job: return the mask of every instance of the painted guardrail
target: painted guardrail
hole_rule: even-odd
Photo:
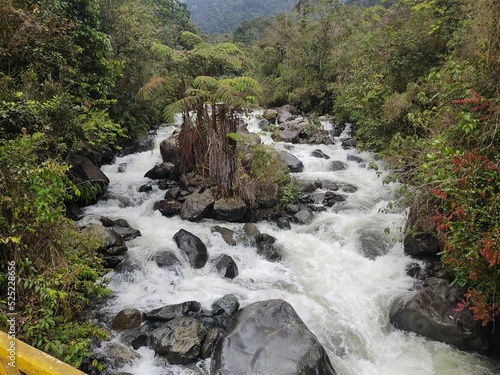
[[[15,338],[11,337],[5,333],[0,331],[0,375],[20,375],[22,373],[29,375],[85,375],[85,373],[72,367],[65,363]]]

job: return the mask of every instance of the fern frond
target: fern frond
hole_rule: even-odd
[[[158,91],[160,87],[166,83],[167,81],[165,77],[161,76],[154,76],[142,87],[141,88],[136,95],[138,99],[143,100],[150,100],[154,97],[154,93]]]
[[[171,57],[174,50],[171,48],[161,43],[153,43],[151,47],[151,50],[161,58],[167,58]]]
[[[183,31],[181,34],[181,40],[191,48],[192,48],[203,42],[200,36],[188,31]]]
[[[210,91],[212,92],[216,90],[219,84],[216,78],[209,76],[199,76],[197,77],[196,77],[193,83],[193,87],[201,90]]]

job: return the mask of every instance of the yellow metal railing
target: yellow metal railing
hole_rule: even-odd
[[[28,375],[86,375],[82,371],[78,370],[59,360],[15,338],[9,338],[7,334],[0,331],[0,375],[21,375],[20,371]]]

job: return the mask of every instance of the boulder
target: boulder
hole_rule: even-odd
[[[162,162],[164,163],[157,164],[151,169],[143,176],[152,179],[166,179],[170,178],[175,179],[177,173],[175,169],[175,165],[173,163],[169,162]]]
[[[232,294],[227,294],[212,304],[212,312],[215,316],[217,314],[232,315],[237,312],[240,306],[239,300]]]
[[[102,216],[101,221],[105,227],[110,228],[116,233],[122,237],[126,241],[128,241],[141,236],[141,232],[138,230],[130,226],[130,224],[124,219],[119,219],[113,220],[103,217]]]
[[[101,359],[99,354],[96,359],[101,363],[107,368],[120,368],[128,364],[128,365],[132,364],[134,360],[141,359],[141,355],[137,353],[133,350],[123,345],[114,342],[105,346]]]
[[[310,154],[310,156],[318,158],[330,159],[330,157],[324,153],[324,152],[319,149],[314,149]]]
[[[175,200],[162,200],[155,203],[154,208],[159,210],[159,211],[163,216],[168,217],[172,217],[176,215],[181,211],[182,205],[182,204]]]
[[[208,329],[207,333],[203,339],[200,351],[200,358],[204,359],[211,358],[213,351],[216,346],[217,342],[220,337],[222,333],[222,329],[215,327],[211,327],[213,328]]]
[[[196,313],[200,311],[201,307],[200,303],[195,301],[188,301],[182,303],[164,306],[150,311],[144,314],[144,318],[149,321],[158,322],[164,322],[181,317],[186,316],[190,313]]]
[[[439,242],[435,234],[431,233],[422,233],[414,235],[409,234],[405,236],[404,243],[404,250],[405,254],[414,257],[418,257],[433,256],[438,254],[441,250]]]
[[[208,255],[206,246],[198,237],[187,231],[181,229],[175,234],[173,238],[177,245],[187,256],[190,263],[193,268],[202,268],[206,263],[208,259]]]
[[[172,251],[164,250],[166,251],[161,251],[153,255],[153,259],[158,266],[158,267],[162,268],[166,268],[172,270],[176,270],[174,269],[181,266],[181,264],[179,260]]]
[[[221,234],[222,237],[226,243],[232,246],[236,246],[237,242],[235,236],[235,232],[227,228],[219,226],[216,226],[212,227],[211,231],[214,232]]]
[[[214,214],[217,220],[222,220],[230,222],[238,222],[242,220],[247,212],[247,207],[244,201],[240,199],[228,198],[223,198],[215,201],[213,208]]]
[[[251,374],[296,375],[316,374],[321,375],[333,375],[335,372],[324,349],[315,336],[306,326],[294,310],[292,306],[282,300],[269,300],[254,303],[238,311],[234,316],[234,320],[219,341],[212,357],[211,370],[211,375],[242,375]]]
[[[275,262],[281,260],[281,255],[278,249],[274,244],[276,240],[274,237],[264,233],[264,234],[259,235],[256,241],[257,253],[258,254],[271,262]]]
[[[128,250],[127,249],[124,239],[117,233],[113,230],[105,227],[101,224],[99,225],[91,225],[83,229],[83,232],[95,236],[102,244],[101,252],[108,255],[118,255]]]
[[[175,165],[180,165],[180,155],[178,143],[179,133],[178,131],[175,131],[170,137],[164,140],[160,144],[160,152],[163,162],[169,162]]]
[[[360,157],[350,154],[348,154],[347,157],[347,161],[353,161],[359,163],[364,163],[364,160]]]
[[[86,183],[98,189],[98,193],[96,197],[106,192],[110,181],[106,175],[102,172],[98,166],[91,162],[89,158],[77,154],[73,154],[68,157],[68,162],[71,166],[69,171],[69,175],[72,181],[78,184]]]
[[[405,297],[394,305],[390,317],[394,326],[403,330],[414,332],[428,338],[446,343],[456,347],[461,350],[472,351],[484,354],[488,353],[488,343],[478,321],[474,321],[471,311],[467,309],[456,312],[457,303],[463,298],[464,291],[455,286],[451,286],[447,280],[432,278],[426,280],[428,285],[415,293],[411,299]]]
[[[323,205],[327,207],[331,207],[336,203],[340,202],[344,202],[346,199],[341,195],[335,193],[331,191],[327,191],[324,196],[322,203]]]
[[[283,162],[289,169],[292,173],[299,173],[303,171],[304,167],[302,162],[292,154],[290,152],[286,151],[281,151],[279,154]]]
[[[293,215],[293,219],[296,223],[305,225],[310,223],[313,219],[313,213],[308,209],[302,209]]]
[[[300,134],[302,133],[303,129],[286,129],[281,131],[280,131],[277,137],[276,138],[277,141],[288,143],[299,143],[300,141]]]
[[[142,315],[140,311],[136,309],[132,309],[128,308],[120,311],[113,320],[112,324],[112,328],[116,330],[127,330],[135,328],[140,326],[142,322]]]
[[[202,342],[208,330],[196,319],[191,317],[182,317],[171,320],[152,332],[150,336],[151,345],[157,355],[164,356],[170,364],[186,364],[197,358],[200,352]]]
[[[242,239],[246,246],[252,246],[256,245],[257,241],[261,234],[255,223],[245,223],[243,227],[243,232]]]
[[[227,278],[231,279],[235,278],[238,274],[238,269],[237,265],[233,259],[230,255],[223,254],[214,259],[212,263],[219,274]]]
[[[124,145],[118,154],[120,156],[125,156],[131,154],[149,151],[153,150],[155,142],[153,136],[146,136],[142,138],[128,144]]]
[[[332,161],[330,168],[331,171],[337,171],[346,170],[348,167],[344,162],[340,161],[336,160],[338,161]]]
[[[355,138],[349,138],[351,139],[347,139],[343,140],[341,144],[342,148],[347,149],[355,148],[357,144],[357,142]]]
[[[210,189],[206,189],[202,192],[196,192],[188,196],[185,201],[180,211],[180,217],[184,220],[195,221],[199,221],[204,218],[209,211],[212,207],[214,203],[214,195]]]

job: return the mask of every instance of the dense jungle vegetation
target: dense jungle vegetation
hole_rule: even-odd
[[[227,161],[223,169],[213,160],[202,160],[208,167],[207,174],[221,181],[220,190],[234,192],[233,185],[245,182],[223,177],[236,170],[231,147],[237,140],[234,134],[234,115],[250,105],[277,106],[290,103],[306,113],[333,114],[337,121],[353,121],[360,147],[380,152],[398,172],[391,177],[403,183],[401,204],[412,204],[411,231],[436,230],[443,246],[442,258],[458,284],[469,287],[459,308],[470,308],[485,325],[500,314],[500,220],[500,177],[499,128],[500,102],[500,8],[496,0],[422,0],[376,1],[299,0],[291,12],[268,19],[242,22],[231,39],[211,45],[191,21],[186,5],[176,0],[1,0],[0,5],[0,269],[1,286],[0,309],[3,313],[17,312],[17,337],[78,367],[89,354],[89,344],[93,336],[106,336],[106,332],[90,323],[76,322],[78,314],[90,300],[106,294],[103,265],[95,253],[101,244],[78,231],[73,222],[66,217],[66,204],[76,200],[92,201],[96,191],[72,178],[67,161],[70,155],[85,148],[111,153],[171,117],[172,112],[197,111],[214,125],[206,142],[218,136],[226,140],[218,151]],[[15,263],[16,284],[15,305],[7,287]],[[187,144],[200,143],[188,130],[183,139]],[[218,105],[217,116],[209,117],[206,104]],[[201,160],[183,155],[185,168]],[[2,329],[6,330],[9,324],[2,313]]]

